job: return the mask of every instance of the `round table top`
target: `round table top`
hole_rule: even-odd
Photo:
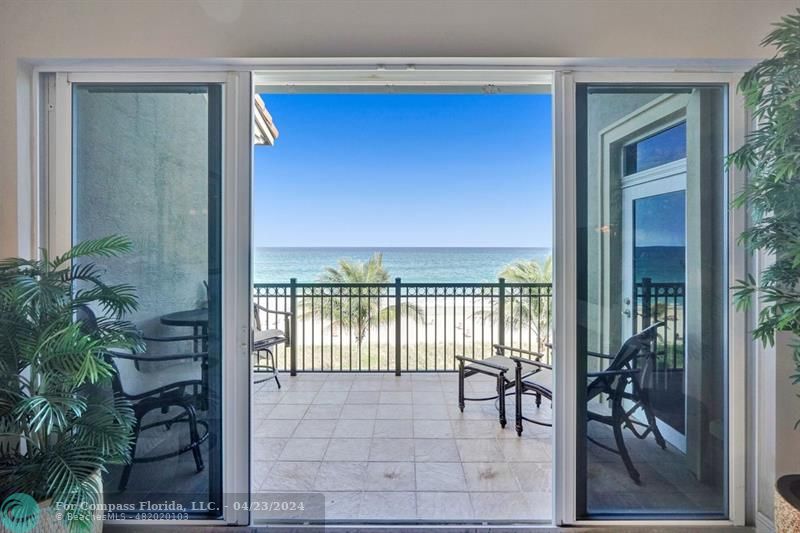
[[[161,316],[160,320],[163,325],[176,326],[207,326],[209,321],[207,308],[203,308],[174,312]]]

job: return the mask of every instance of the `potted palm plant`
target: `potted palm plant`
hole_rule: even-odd
[[[107,465],[129,461],[133,412],[125,402],[115,397],[108,386],[115,370],[106,358],[107,351],[115,349],[138,349],[141,341],[132,325],[123,317],[137,307],[137,301],[132,286],[105,284],[102,270],[86,259],[117,256],[130,250],[131,242],[123,237],[113,236],[80,243],[64,254],[51,259],[44,250],[41,259],[30,260],[15,258],[0,261],[0,503],[0,530],[15,533],[26,531],[97,531],[103,524],[90,513],[102,502],[102,474]],[[98,315],[96,327],[90,330],[75,316],[81,306],[90,306]]]
[[[729,163],[748,172],[749,178],[747,185],[734,201],[734,207],[748,207],[752,214],[752,224],[739,238],[752,251],[762,250],[774,256],[774,263],[762,271],[758,280],[752,277],[738,282],[735,288],[735,300],[739,309],[745,309],[752,305],[754,295],[762,302],[754,337],[768,345],[775,345],[776,335],[798,338],[800,331],[800,194],[800,9],[794,14],[783,17],[761,44],[775,47],[778,53],[773,57],[761,62],[744,75],[738,86],[757,126],[744,145],[730,156]],[[777,482],[775,520],[778,531],[795,531],[800,529],[800,476],[785,476]],[[792,378],[795,384],[800,383],[800,344],[779,342],[779,348],[787,344],[793,355],[796,370]]]

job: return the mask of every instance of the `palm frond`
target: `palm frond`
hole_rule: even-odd
[[[64,254],[55,258],[51,264],[56,268],[68,262],[81,257],[115,257],[131,251],[133,246],[132,241],[126,237],[119,235],[112,235],[102,238],[85,240],[77,244]]]
[[[83,415],[74,424],[76,440],[97,450],[110,463],[116,463],[127,462],[130,458],[130,445],[132,441],[131,433],[135,420],[134,414],[129,401],[113,395],[109,398],[94,398],[90,400]]]
[[[748,172],[748,183],[734,198],[732,208],[748,208],[752,221],[748,229],[739,235],[739,242],[751,252],[763,251],[776,257],[775,262],[761,270],[758,280],[751,276],[739,281],[732,287],[736,309],[750,309],[759,301],[758,324],[752,331],[753,338],[766,345],[774,345],[777,332],[789,331],[800,335],[800,294],[797,289],[800,283],[800,195],[800,123],[797,119],[800,106],[800,8],[794,13],[781,18],[761,43],[776,50],[774,56],[757,64],[742,77],[738,89],[757,126],[747,137],[745,144],[727,158],[727,164]],[[800,380],[800,346],[793,346],[797,372],[794,378],[796,384]]]

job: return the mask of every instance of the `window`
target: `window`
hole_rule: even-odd
[[[681,159],[686,157],[686,122],[684,121],[641,140],[629,144],[624,147],[624,176],[639,172]]]

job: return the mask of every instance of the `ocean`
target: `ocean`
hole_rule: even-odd
[[[500,271],[507,265],[519,260],[529,260],[544,261],[551,253],[551,248],[495,248],[413,247],[371,248],[353,247],[336,248],[330,247],[298,248],[256,247],[254,262],[254,279],[255,283],[288,282],[293,276],[300,282],[311,282],[318,281],[325,268],[337,266],[340,259],[363,262],[376,252],[383,252],[383,263],[391,278],[399,277],[405,282],[496,282]]]
[[[651,246],[649,247],[637,247],[634,251],[634,274],[637,280],[648,277],[655,283],[685,283],[686,266],[685,257],[686,251],[684,246]]]
[[[364,262],[374,253],[383,252],[383,263],[391,278],[399,277],[406,282],[496,282],[499,274],[507,265],[520,260],[534,260],[542,262],[552,253],[550,248],[454,247],[399,247],[379,248],[345,247],[257,247],[255,251],[254,278],[255,283],[288,282],[293,276],[300,282],[316,282],[327,266],[335,267],[341,259]],[[655,282],[683,282],[685,278],[685,251],[683,247],[641,247],[636,249],[635,266],[637,278],[649,277]]]

